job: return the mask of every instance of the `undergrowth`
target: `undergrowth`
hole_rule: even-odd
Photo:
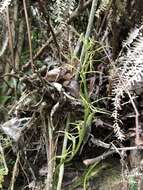
[[[112,59],[115,47],[110,47],[116,38],[114,26],[121,22],[122,6],[125,8],[121,1],[112,1],[108,0],[104,1],[89,0],[85,1],[66,0],[46,1],[17,1],[3,0],[0,4],[0,19],[2,31],[2,47],[0,50],[0,74],[0,101],[1,107],[0,111],[0,127],[1,131],[0,138],[0,188],[7,186],[12,190],[17,189],[42,189],[49,190],[76,189],[81,188],[85,190],[90,189],[92,179],[94,180],[102,170],[107,169],[107,165],[101,162],[103,159],[107,161],[116,158],[119,166],[119,157],[121,158],[122,170],[122,177],[127,170],[127,182],[131,189],[136,189],[135,178],[129,178],[128,160],[125,156],[126,152],[130,154],[138,149],[136,141],[132,140],[135,137],[139,141],[139,113],[136,106],[132,92],[135,86],[142,82],[143,70],[142,62],[143,60],[143,47],[142,26],[135,29],[123,43],[123,47],[114,61]],[[130,110],[130,101],[133,108],[135,112],[135,134],[129,130],[133,127],[128,125],[128,117],[124,112]],[[75,162],[80,163],[78,170],[80,174],[72,177],[66,181],[67,168],[72,174],[72,166]],[[126,106],[126,95],[128,95],[130,100]],[[120,114],[123,104],[125,104],[125,110]],[[1,113],[7,108],[7,115]],[[122,120],[126,122],[121,126]],[[8,185],[4,182],[8,180]],[[113,80],[109,81],[110,76]],[[111,67],[111,73],[108,71]],[[12,144],[9,138],[14,142]],[[118,6],[117,10],[113,9]],[[109,156],[109,160],[105,158]]]

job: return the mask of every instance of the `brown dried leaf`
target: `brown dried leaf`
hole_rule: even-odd
[[[51,82],[62,80],[65,80],[63,81],[67,80],[71,80],[71,79],[73,76],[68,68],[64,67],[59,67],[54,69],[53,69],[47,72],[45,78],[47,80]]]
[[[45,77],[43,77],[47,80],[51,82],[56,81],[57,81],[60,75],[61,69],[62,68],[57,68],[53,69],[47,72]]]
[[[67,89],[71,96],[76,97],[78,98],[79,96],[79,85],[77,81],[78,80],[72,79],[68,84],[67,81],[64,83],[64,85]]]

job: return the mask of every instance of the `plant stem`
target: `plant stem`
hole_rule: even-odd
[[[97,0],[93,0],[91,9],[88,23],[85,35],[85,41],[86,43],[86,39],[87,41],[90,36],[93,24],[95,13],[97,5],[98,0],[97,2]],[[81,63],[81,65],[84,59],[85,52],[85,48],[84,43],[83,45],[80,58]]]
[[[25,15],[26,22],[28,35],[29,47],[30,53],[31,67],[33,73],[34,71],[34,64],[33,60],[32,47],[31,36],[30,31],[30,27],[28,19],[28,15],[27,11],[26,2],[27,1],[23,0],[24,11]]]
[[[68,137],[67,139],[67,134],[66,133],[68,132],[69,128],[70,115],[68,115],[66,125],[65,133],[63,143],[62,153],[61,158],[60,164],[61,164],[59,171],[58,182],[57,186],[57,190],[61,190],[62,183],[64,172],[64,161],[65,157],[64,156],[66,152]]]
[[[12,66],[15,72],[15,65],[14,52],[13,41],[13,37],[11,27],[10,20],[9,9],[7,6],[6,10],[7,18],[8,32],[9,36],[8,34],[9,38],[9,45],[11,53],[11,56]]]

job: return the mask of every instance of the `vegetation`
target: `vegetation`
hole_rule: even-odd
[[[1,0],[0,5],[0,121],[0,188],[4,190],[22,190],[26,189],[37,190],[60,190],[64,189],[75,190],[93,190],[120,189],[129,190],[142,189],[143,185],[142,172],[142,151],[143,147],[142,132],[142,114],[143,102],[142,98],[143,58],[143,30],[142,19],[143,11],[141,1],[111,0],[57,0],[53,1],[11,0]]]

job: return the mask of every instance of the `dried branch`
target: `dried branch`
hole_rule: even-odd
[[[34,64],[33,60],[32,47],[31,36],[30,31],[30,27],[28,19],[28,15],[27,11],[26,2],[27,1],[23,0],[24,11],[25,15],[26,22],[28,35],[29,47],[30,52],[30,56],[31,68],[34,73]]]
[[[117,146],[115,150],[115,148],[113,148],[109,151],[103,154],[102,155],[95,158],[89,159],[84,160],[83,162],[86,166],[96,163],[94,162],[99,162],[105,159],[109,156],[115,153],[117,153],[121,151],[125,151],[138,150],[143,150],[143,148],[141,145],[140,147],[136,146],[135,147],[131,147],[117,148]]]
[[[9,45],[11,53],[11,56],[12,64],[11,64],[15,72],[15,63],[14,52],[13,41],[13,37],[11,28],[10,19],[9,13],[9,9],[7,6],[6,11],[6,16],[8,29],[9,37]]]

